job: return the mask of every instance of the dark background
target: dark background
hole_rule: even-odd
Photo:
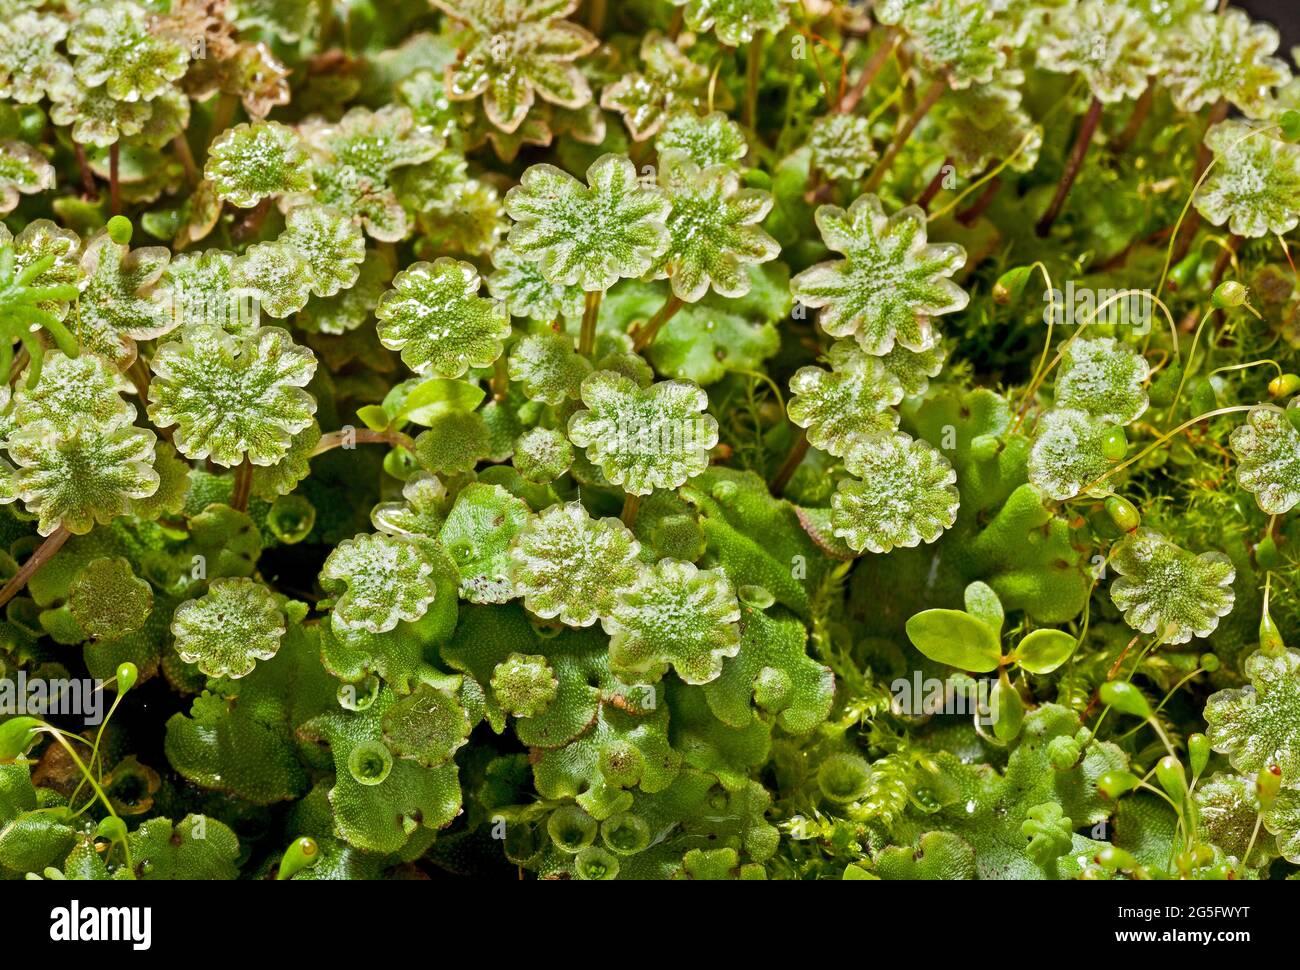
[[[1300,0],[1234,0],[1232,6],[1238,6],[1251,13],[1253,17],[1273,23],[1283,34],[1283,44],[1279,54],[1290,63],[1289,51],[1292,46],[1300,44]]]

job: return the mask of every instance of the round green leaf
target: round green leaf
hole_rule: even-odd
[[[906,622],[906,631],[910,640],[923,654],[932,660],[972,672],[989,672],[997,669],[1001,659],[1001,650],[997,636],[985,623],[962,611],[943,609],[931,609],[913,616]]]
[[[1074,649],[1076,641],[1073,636],[1063,631],[1047,629],[1039,629],[1031,632],[1022,640],[1013,653],[1013,657],[1019,666],[1033,674],[1047,674],[1056,669],[1068,659]]]

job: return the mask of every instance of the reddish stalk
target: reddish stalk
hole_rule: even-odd
[[[83,146],[79,143],[73,142],[74,151],[80,173],[84,195],[86,199],[96,198],[99,194],[95,181],[93,173],[91,169]]]
[[[898,132],[865,186],[865,191],[869,193],[874,192],[879,188],[895,160],[911,136],[924,118],[948,89],[947,79],[937,79],[927,88],[921,100]]]
[[[125,371],[126,375],[131,381],[140,397],[141,402],[147,402],[151,376],[147,366],[137,354]]]
[[[1063,209],[1073,184],[1081,170],[1092,140],[1100,122],[1102,113],[1102,102],[1094,97],[1079,129],[1073,148],[1051,204],[1036,226],[1036,232],[1039,237],[1045,237],[1049,235],[1054,224]]]
[[[0,607],[4,606],[23,590],[30,579],[42,566],[52,558],[72,535],[66,528],[60,526],[44,540],[0,591]]]
[[[804,431],[800,429],[798,437],[787,456],[771,481],[770,489],[775,496],[781,496],[789,481],[801,463],[809,450],[810,444]]]
[[[247,510],[250,497],[253,478],[253,467],[246,455],[244,461],[235,470],[235,481],[231,499],[231,508],[237,511],[243,512]]]
[[[592,33],[599,36],[604,32],[608,9],[607,0],[590,0],[587,12],[587,24]]]
[[[367,429],[353,429],[349,431],[342,430],[331,432],[323,435],[309,457],[314,457],[340,447],[347,445],[349,441],[354,444],[386,444],[392,447],[400,447],[413,452],[415,448],[414,440],[407,434],[395,431],[374,431]]]
[[[941,189],[952,162],[951,157],[945,157],[931,181],[916,200],[916,204],[924,211],[928,211],[930,204]]]
[[[119,215],[121,210],[119,170],[120,164],[120,143],[114,143],[110,148],[110,210],[112,215]]]
[[[899,42],[899,38],[890,29],[886,39],[867,62],[853,87],[839,102],[835,109],[839,113],[847,114],[853,111],[871,87],[877,77],[883,69]]]
[[[1111,145],[1112,152],[1117,155],[1126,152],[1138,138],[1154,104],[1154,96],[1155,86],[1154,81],[1149,81],[1148,85],[1136,103],[1133,112],[1126,126],[1120,135]]]
[[[746,126],[752,131],[757,131],[759,82],[762,66],[763,43],[765,38],[764,30],[756,31],[748,47],[746,59],[746,81],[745,112]]]
[[[494,363],[491,385],[494,400],[498,402],[504,401],[508,393],[509,378],[506,358],[503,353]]]
[[[218,96],[219,100],[214,108],[210,129],[208,135],[209,147],[214,140],[230,126],[239,103],[239,99],[233,94],[223,93]]]
[[[990,180],[981,194],[969,208],[958,214],[957,221],[964,226],[971,226],[982,216],[992,203],[1000,190],[1002,182],[999,176]]]
[[[1181,262],[1189,253],[1201,222],[1200,213],[1193,208],[1188,211],[1169,264],[1175,265]],[[1203,137],[1198,151],[1196,166],[1192,179],[1193,184],[1197,183],[1211,162],[1213,153],[1205,144]],[[1206,132],[1215,125],[1226,119],[1229,109],[1228,101],[1220,99],[1214,106],[1207,117]]]
[[[272,200],[268,197],[258,202],[241,221],[235,228],[233,234],[236,241],[242,241],[257,235],[269,214],[271,210]]]
[[[175,137],[172,142],[173,148],[184,170],[187,183],[191,186],[197,185],[201,179],[201,174],[198,169],[186,135],[182,134]]]
[[[641,502],[641,496],[630,493],[626,493],[623,507],[621,515],[621,522],[631,530],[635,522]]]

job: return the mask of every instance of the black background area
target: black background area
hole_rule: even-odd
[[[1290,63],[1289,51],[1292,46],[1300,45],[1300,0],[1238,0],[1233,5],[1238,6],[1247,11],[1255,18],[1273,23],[1282,32],[1283,44],[1279,54]]]

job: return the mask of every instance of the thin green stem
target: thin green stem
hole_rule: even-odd
[[[111,720],[123,697],[122,693],[118,692],[115,696],[108,713],[98,727],[93,745],[88,759],[90,766],[94,768],[97,762],[104,732],[108,724]],[[84,776],[68,799],[69,805],[75,804],[76,799],[86,781]],[[116,676],[109,681],[96,689],[101,690],[110,683],[116,682]]]
[[[967,197],[999,177],[1001,173],[1023,153],[1035,136],[1031,132],[1023,138],[1014,152],[952,199],[947,205],[928,216],[928,222],[941,218],[958,207]]]
[[[84,781],[90,785],[97,798],[101,801],[109,815],[113,817],[118,817],[116,812],[111,802],[107,797],[102,788],[89,771],[84,763],[65,737],[65,732],[54,726],[42,721],[39,731],[48,734],[58,742],[72,759],[82,775]]]
[[[769,376],[763,373],[739,369],[732,372],[738,375],[745,376],[761,383],[765,383],[772,392],[782,413],[785,412],[786,407],[783,395],[778,384]]]
[[[621,515],[621,522],[631,530],[635,522],[641,503],[642,497],[629,492],[625,494],[625,499]]]
[[[1177,407],[1187,380],[1195,362],[1195,357],[1202,332],[1206,324],[1217,311],[1213,306],[1202,317],[1195,331],[1186,366],[1183,370],[1175,395],[1169,407],[1169,416],[1171,420],[1177,412]]]
[[[1131,289],[1116,293],[1098,305],[1076,330],[1061,346],[1046,369],[1037,376],[1027,391],[1013,429],[1019,427],[1041,383],[1063,358],[1064,353],[1082,333],[1084,329],[1095,321],[1103,310],[1119,300],[1131,296],[1147,297],[1160,308],[1165,315],[1171,331],[1176,359],[1181,360],[1177,345],[1177,328],[1167,305],[1156,296],[1146,291]]]
[[[1170,756],[1177,758],[1177,753],[1170,741],[1166,733],[1153,715],[1147,721],[1166,748]]]
[[[868,125],[874,124],[877,119],[897,101],[901,98],[903,91],[903,85],[900,83],[868,114],[867,119]]]
[[[636,328],[633,335],[633,350],[639,354],[654,341],[658,333],[684,305],[684,301],[679,298],[676,294],[672,293],[658,311],[643,325]]]
[[[235,469],[235,481],[231,499],[231,508],[240,512],[247,511],[253,480],[253,465],[246,455],[244,459]]]
[[[1205,672],[1203,668],[1199,667],[1182,678],[1169,690],[1153,712],[1153,716],[1161,711],[1181,687],[1200,674]],[[1143,722],[1121,735],[1115,740],[1122,740],[1131,736],[1147,725]]]
[[[1160,436],[1149,446],[1138,454],[1116,465],[1094,481],[1086,485],[1080,490],[1081,494],[1087,492],[1112,476],[1150,455],[1153,451],[1178,434],[1200,422],[1219,416],[1251,410],[1256,405],[1237,405],[1213,410],[1188,420],[1174,429]]]
[[[111,802],[75,751],[64,736],[64,732],[52,725],[42,722],[42,731],[51,735],[66,751],[103,805],[110,816],[121,821]],[[130,877],[135,878],[134,867],[130,852],[129,844],[125,839],[122,845]]]
[[[1167,281],[1173,258],[1174,250],[1178,240],[1183,223],[1201,186],[1208,177],[1221,158],[1231,153],[1235,148],[1249,139],[1280,128],[1276,123],[1253,130],[1233,143],[1223,155],[1216,155],[1202,171],[1186,201],[1170,237],[1160,281],[1156,291],[1157,297],[1162,292]]]
[[[1225,366],[1211,371],[1209,376],[1225,373],[1248,369],[1257,366],[1270,365],[1275,368],[1279,377],[1285,372],[1278,362],[1272,359],[1261,359],[1245,363]]]
[[[578,352],[584,356],[590,358],[594,356],[599,312],[604,293],[600,290],[587,292],[579,339]]]
[[[1253,831],[1246,850],[1242,857],[1242,864],[1247,866],[1261,826],[1263,812],[1257,814]]]
[[[1037,268],[1044,277],[1050,302],[1049,308],[1048,327],[1043,349],[1033,376],[1027,388],[1012,431],[1018,428],[1028,410],[1029,405],[1046,375],[1045,367],[1050,351],[1056,316],[1056,290],[1046,265],[1040,260],[1031,265],[1031,272]]]
[[[1177,804],[1162,790],[1144,781],[1139,784],[1137,788],[1151,792],[1166,801],[1179,817],[1181,821],[1182,813]]]

